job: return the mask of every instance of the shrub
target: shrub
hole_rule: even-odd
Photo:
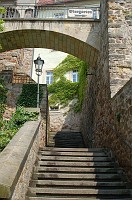
[[[2,125],[0,131],[0,151],[2,151],[10,141],[12,138],[23,124],[27,121],[37,120],[38,118],[38,113],[36,112],[29,112],[25,111],[23,107],[17,107],[17,110],[16,111],[12,116],[11,120],[9,121],[4,120],[2,123]]]

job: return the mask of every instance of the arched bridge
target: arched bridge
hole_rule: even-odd
[[[46,48],[53,49],[71,54],[85,61],[91,65],[95,65],[100,47],[99,41],[100,33],[100,19],[91,19],[83,18],[85,19],[76,18],[78,19],[64,18],[38,18],[34,17],[32,18],[8,18],[4,19],[5,21],[4,28],[4,32],[0,33],[0,43],[2,47],[0,50],[0,52],[8,51],[10,50],[24,48]]]

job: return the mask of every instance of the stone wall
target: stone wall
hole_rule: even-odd
[[[87,142],[87,146],[92,146],[93,144],[94,139],[94,135],[93,133],[95,124],[98,124],[101,119],[106,111],[110,112],[109,111],[109,107],[108,103],[110,98],[110,86],[109,82],[110,80],[109,76],[108,59],[108,25],[107,21],[108,15],[108,5],[102,1],[101,6],[101,13],[102,13],[101,17],[101,21],[100,42],[100,54],[98,59],[98,63],[96,63],[96,66],[91,67],[90,65],[89,68],[89,74],[94,74],[92,75],[88,75],[88,85],[86,89],[84,103],[83,102],[81,129],[84,136]]]
[[[102,22],[101,28],[102,26],[101,35],[101,42],[100,57],[98,61],[98,68],[96,73],[95,92],[96,98],[95,107],[96,107],[95,111],[94,136],[94,145],[98,147],[105,147],[111,149],[119,164],[125,171],[129,180],[132,179],[132,154],[131,149],[127,146],[126,142],[126,138],[124,134],[122,138],[120,135],[121,129],[116,127],[117,119],[115,119],[115,111],[112,110],[112,103],[110,95],[110,86],[109,67],[111,63],[110,60],[109,42],[108,25],[107,21],[108,17],[109,7],[111,3],[113,3],[114,2],[110,0],[108,1],[102,1],[102,13],[101,24]],[[127,128],[125,125],[127,122],[124,121],[128,118],[124,118],[122,121],[126,129]],[[124,110],[127,108],[124,102]],[[119,97],[119,105],[121,100]],[[125,52],[124,55],[125,57]]]
[[[132,9],[131,0],[127,0],[117,1],[109,0],[108,2],[109,6],[108,15],[108,23],[109,43],[109,61],[110,73],[111,91],[111,95],[113,98],[113,96],[132,76],[132,13]]]
[[[26,160],[23,160],[23,162],[25,162],[24,166],[22,170],[19,178],[16,185],[12,195],[11,200],[25,200],[26,194],[28,188],[29,182],[31,178],[34,164],[37,158],[38,150],[39,150],[39,146],[42,135],[38,134],[37,134],[36,138],[35,138],[31,148],[29,152],[28,151],[28,156]],[[21,148],[20,144],[18,148],[18,149]],[[29,127],[27,127],[28,132],[29,131]],[[32,125],[32,123],[30,126],[31,129]],[[24,145],[24,140],[23,143],[20,143]],[[25,132],[26,134],[26,130],[25,128]],[[32,134],[32,132],[29,133]],[[24,137],[27,138],[27,137],[28,136]]]
[[[8,89],[7,96],[7,106],[11,108],[15,108],[16,106],[18,96],[21,94],[22,90],[22,88],[23,84],[15,84],[9,83],[11,84],[7,84],[6,87]]]
[[[93,134],[94,120],[95,104],[95,94],[94,90],[95,78],[95,69],[94,69],[90,69],[92,68],[88,69],[91,74],[92,74],[91,71],[92,70],[93,74],[94,75],[88,75],[87,78],[87,84],[82,107],[81,119],[80,128],[83,135],[84,140],[85,144],[85,146],[90,147],[92,147],[93,139]]]
[[[112,99],[112,108],[115,118],[114,123],[115,121],[116,129],[118,130],[122,133],[125,140],[128,144],[132,146],[132,77],[126,84]]]
[[[14,73],[23,73],[27,74],[31,76],[32,63],[33,49],[28,48],[26,49],[19,49],[6,52],[0,54],[0,71],[5,70],[13,70]]]
[[[119,126],[117,127],[117,118],[115,116],[115,103],[112,104],[110,86],[110,78],[109,67],[111,63],[110,60],[109,42],[108,23],[108,14],[110,3],[115,1],[110,1],[102,0],[101,3],[101,33],[100,37],[101,39],[100,43],[101,45],[100,50],[100,54],[97,65],[89,69],[94,74],[88,77],[88,87],[87,87],[85,100],[83,105],[81,129],[84,136],[87,140],[87,146],[102,147],[112,150],[114,156],[115,156],[121,167],[123,167],[126,173],[129,180],[132,179],[132,152],[126,143],[126,137],[128,142],[130,139],[130,135],[128,136],[123,135],[123,138],[120,137],[121,130]],[[122,112],[126,113],[129,110],[125,110],[131,105],[130,98],[127,103],[121,103],[126,100],[121,101],[121,97],[123,100],[123,94],[121,94],[120,97],[116,97],[118,104],[122,105]],[[125,126],[126,130],[128,125],[131,123],[127,121],[128,114],[127,117],[122,118],[122,132]],[[127,100],[130,93],[126,97]]]
[[[80,130],[80,113],[75,113],[74,110],[69,110],[69,107],[65,107],[67,108],[60,109],[59,111],[49,111],[50,123],[49,131],[53,132],[62,131],[72,131],[79,132]]]

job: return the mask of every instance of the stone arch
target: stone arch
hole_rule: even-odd
[[[10,51],[11,50],[25,48],[44,48],[53,49],[59,51],[65,52],[69,54],[71,54],[83,60],[88,63],[91,67],[96,65],[96,63],[98,56],[99,51],[93,47],[86,43],[80,40],[65,34],[52,31],[44,30],[26,29],[24,30],[17,30],[5,32],[0,33],[0,41],[1,47],[0,52]]]

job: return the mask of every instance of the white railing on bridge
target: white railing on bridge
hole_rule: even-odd
[[[24,6],[4,6],[6,10],[5,14],[2,15],[1,13],[0,18],[7,19],[30,19],[28,18],[33,19],[91,19],[95,20],[100,18],[100,7],[98,6],[91,6],[79,7],[71,6],[73,7],[59,6],[35,6],[31,5],[27,6],[28,5]]]

